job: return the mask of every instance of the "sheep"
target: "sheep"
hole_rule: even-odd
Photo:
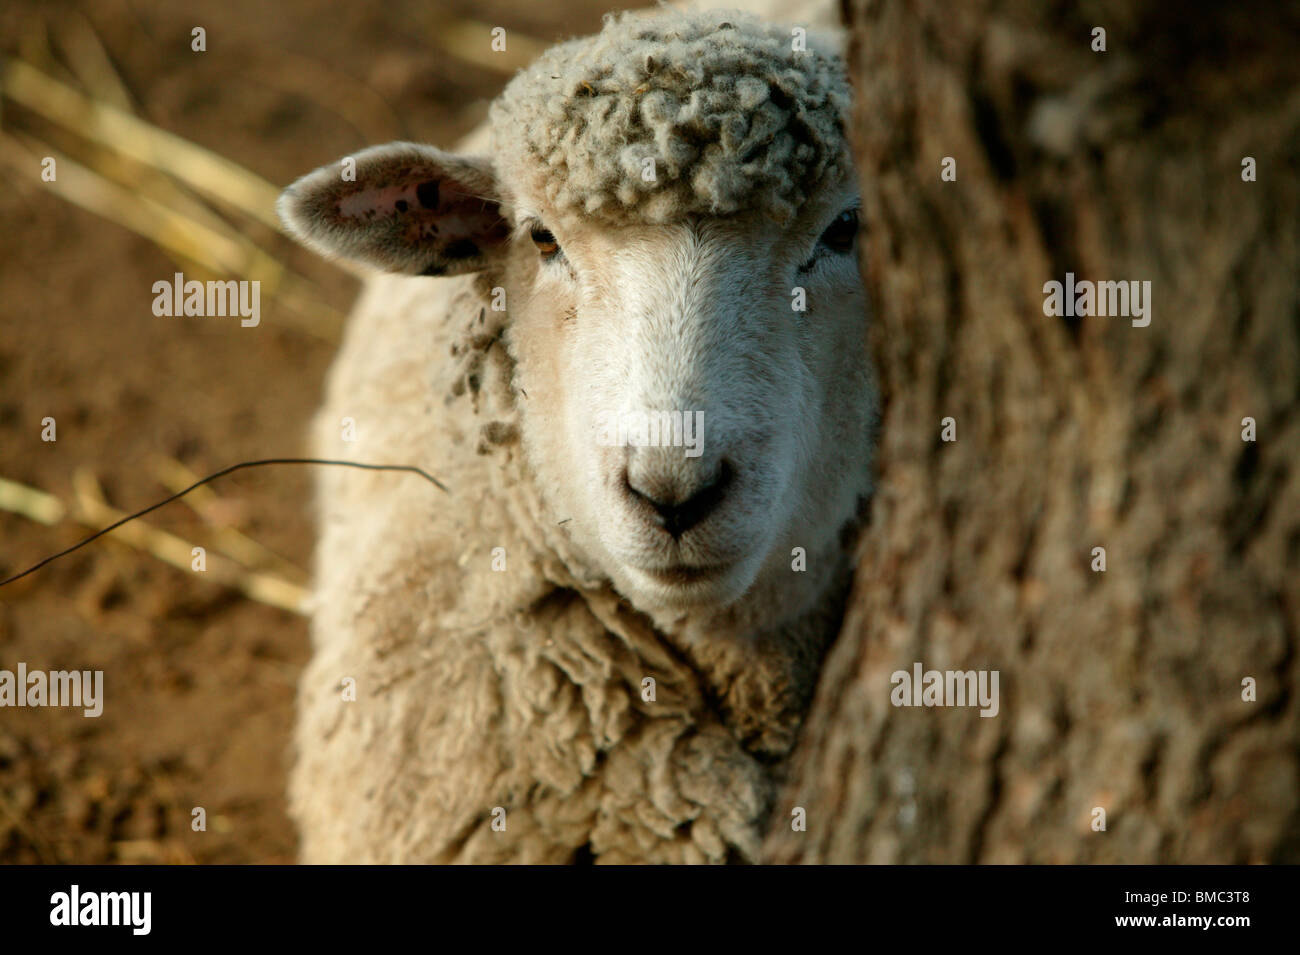
[[[789,30],[738,12],[663,12],[609,16],[600,34],[556,46],[507,84],[474,145],[492,158],[404,142],[374,147],[310,173],[284,191],[278,209],[289,231],[310,249],[373,269],[348,325],[312,434],[319,454],[421,466],[448,485],[446,496],[419,479],[334,468],[320,476],[312,658],[302,677],[289,800],[305,862],[753,863],[823,655],[843,615],[854,542],[871,489],[870,460],[877,396],[865,348],[866,300],[855,256],[857,190],[844,132],[849,89],[833,40],[811,35],[804,51]],[[662,424],[657,444],[647,440],[649,417]],[[684,433],[702,414],[703,442]]]

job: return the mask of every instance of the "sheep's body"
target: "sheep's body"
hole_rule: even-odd
[[[514,424],[494,313],[471,277],[437,280],[384,277],[370,283],[353,316],[315,427],[315,453],[336,457],[345,446],[358,461],[415,463],[448,483],[448,496],[417,477],[336,470],[322,474],[313,657],[303,677],[291,800],[306,862],[569,861],[585,846],[602,861],[691,862],[754,858],[772,797],[771,758],[788,747],[812,681],[816,658],[838,615],[843,579],[831,581],[822,604],[767,642],[805,647],[808,657],[788,659],[721,636],[691,666],[608,588],[573,580],[540,522],[541,506],[512,446],[478,454],[485,432],[508,431]],[[746,751],[739,739],[766,734],[769,743],[757,754]],[[341,442],[341,420],[356,421],[356,443]],[[656,680],[654,703],[641,699],[645,677]],[[492,829],[495,807],[505,808],[505,832]],[[344,701],[344,679],[355,679],[356,702]],[[503,548],[505,571],[493,571],[493,548]]]
[[[493,310],[492,288],[504,282],[499,264],[478,275],[436,279],[383,276],[370,281],[353,314],[314,429],[314,453],[363,461],[418,465],[446,482],[449,495],[414,476],[332,469],[320,475],[314,654],[302,680],[290,798],[306,862],[713,862],[755,860],[780,771],[813,688],[819,660],[838,623],[849,575],[849,532],[808,536],[808,573],[791,573],[726,607],[647,616],[633,607],[575,546],[538,480],[519,435],[547,425],[516,364],[508,312]],[[864,420],[844,427],[865,430],[872,411],[866,372],[850,371],[843,389]],[[833,500],[865,494],[867,458],[855,436],[843,453],[861,470]],[[840,531],[851,531],[856,514],[839,514]],[[352,419],[356,440],[344,441],[344,419]]]

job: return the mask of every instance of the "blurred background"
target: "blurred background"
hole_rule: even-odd
[[[7,187],[0,195],[0,576],[8,577],[118,518],[238,460],[305,454],[304,432],[356,287],[355,280],[292,244],[275,229],[270,206],[278,189],[306,171],[370,144],[402,138],[449,146],[485,117],[488,102],[517,68],[555,40],[595,31],[612,0],[528,4],[512,0],[405,0],[360,4],[238,0],[96,0],[68,3],[10,0],[0,7],[0,163]],[[104,715],[85,719],[78,708],[0,709],[0,863],[258,863],[294,861],[296,842],[283,797],[296,679],[308,652],[307,622],[299,609],[311,562],[310,468],[282,467],[247,470],[215,483],[0,591],[0,668],[104,670]],[[261,325],[242,329],[237,319],[155,317],[152,286],[179,271],[188,279],[245,278],[261,280]],[[207,549],[207,573],[190,570],[191,546]],[[506,52],[490,51],[492,27],[506,28]],[[206,809],[207,831],[190,829],[194,807]],[[40,440],[46,417],[55,418],[57,441]],[[55,181],[42,181],[43,158],[54,158]],[[205,51],[195,51],[194,28],[203,28]]]

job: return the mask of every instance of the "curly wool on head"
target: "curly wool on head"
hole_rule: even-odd
[[[807,51],[796,51],[793,32],[736,11],[608,15],[601,34],[556,46],[512,80],[493,105],[490,118],[499,173],[507,183],[519,183],[557,212],[617,222],[633,218],[658,225],[693,215],[724,215],[746,210],[763,211],[779,222],[790,218],[824,180],[845,173],[850,163],[844,129],[850,91],[842,63],[817,37],[808,36]],[[642,175],[653,159],[654,179]]]

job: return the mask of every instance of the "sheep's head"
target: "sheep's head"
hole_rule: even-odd
[[[872,386],[864,349],[866,303],[856,260],[857,194],[842,125],[849,91],[837,58],[798,32],[715,12],[612,18],[599,36],[558,46],[513,81],[492,108],[493,159],[465,157],[402,142],[357,153],[350,179],[340,163],[321,168],[285,191],[280,212],[299,239],[321,251],[415,276],[485,271],[504,289],[524,448],[538,488],[577,551],[636,605],[653,613],[728,605],[754,588],[789,578],[801,547],[811,572],[834,550],[836,534],[867,489]]]

